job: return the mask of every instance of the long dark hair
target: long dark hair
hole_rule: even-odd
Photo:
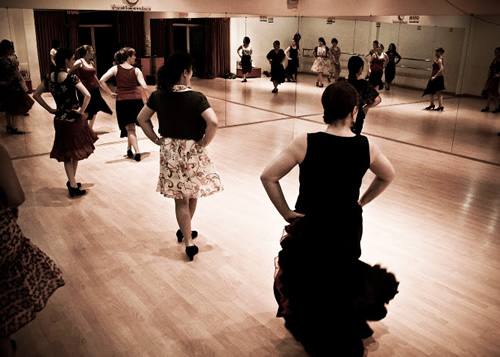
[[[358,56],[351,56],[348,62],[348,72],[349,70],[348,80],[351,84],[357,80],[357,75],[358,71],[364,67],[364,62],[362,58]]]
[[[394,43],[390,43],[389,47],[388,48],[388,52],[398,53],[397,52],[396,45]],[[392,46],[392,50],[391,48]]]
[[[326,42],[324,38],[322,37],[318,38],[318,41],[321,42],[322,42],[323,45],[326,46]]]
[[[14,46],[13,42],[5,39],[0,42],[0,56],[4,56],[7,52],[10,49],[14,47]]]
[[[66,69],[66,65],[65,60],[70,60],[73,56],[73,52],[66,48],[59,48],[57,52],[55,57],[56,67],[56,77],[59,71],[65,71]]]
[[[160,90],[172,90],[173,86],[180,80],[181,76],[185,70],[190,71],[193,66],[193,62],[192,58],[189,53],[183,52],[176,52],[171,55],[167,60],[164,65],[159,68],[158,73],[158,83],[157,88]]]

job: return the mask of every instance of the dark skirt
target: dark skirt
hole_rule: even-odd
[[[252,67],[251,56],[247,55],[243,55],[241,58],[241,62],[242,72],[244,74],[249,73],[252,71]]]
[[[2,101],[3,101],[3,110],[9,114],[14,116],[18,115],[22,115],[28,112],[32,107],[34,103],[33,99],[22,89],[16,90],[7,90],[5,97]]]
[[[490,95],[494,96],[498,96],[498,92],[500,83],[500,77],[496,77],[498,78],[492,78],[488,79],[482,92],[483,97],[487,98]]]
[[[285,82],[285,70],[282,64],[278,64],[276,65],[272,65],[271,68],[271,81],[275,81],[279,83],[280,84],[284,82]]]
[[[359,247],[362,231],[361,207],[343,218],[341,224],[329,224],[330,229],[318,229],[318,221],[301,222],[285,227],[285,233],[281,241],[282,250],[280,251],[275,274],[274,291],[278,306],[277,316],[285,318],[285,326],[311,355],[328,355],[363,356],[362,338],[366,338],[366,329],[370,330],[365,321],[375,321],[383,319],[388,314],[385,306],[397,293],[398,283],[394,275],[377,265],[371,266],[359,260]],[[321,245],[317,244],[318,233],[323,239]]]
[[[424,96],[428,94],[434,94],[439,91],[445,90],[444,80],[444,76],[439,76],[433,80],[429,80],[429,81],[425,90],[422,96]]]
[[[299,66],[299,62],[298,58],[294,58],[294,59],[288,61],[288,64],[286,69],[286,73],[289,75],[296,75]]]
[[[130,124],[134,124],[139,125],[137,117],[144,105],[142,99],[135,99],[131,100],[122,100],[116,102],[116,112],[119,126],[120,130],[120,137],[127,137],[127,133],[126,126]]]
[[[385,80],[387,84],[391,84],[393,81],[395,77],[396,71],[396,67],[394,62],[389,62],[386,67],[385,70]]]
[[[99,87],[97,87],[89,90],[91,97],[90,101],[85,111],[88,115],[87,120],[90,120],[100,111],[104,112],[108,114],[112,114],[113,113],[106,102],[102,97]],[[80,107],[83,103],[84,98],[83,94],[79,91],[77,91]]]
[[[378,87],[378,89],[383,89],[383,83],[382,79],[383,73],[382,71],[378,71],[372,70],[370,73],[369,82],[375,87],[379,86]]]
[[[70,111],[63,114],[58,114],[54,120],[55,136],[53,147],[50,154],[50,158],[54,158],[60,162],[66,162],[72,160],[82,160],[87,158],[92,154],[95,149],[94,144],[98,139],[97,135],[88,125],[81,115],[80,115],[75,111]],[[64,116],[64,120],[60,118]]]

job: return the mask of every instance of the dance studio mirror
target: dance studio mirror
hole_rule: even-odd
[[[318,76],[311,69],[314,62],[313,51],[318,44],[318,38],[323,37],[330,48],[332,38],[337,38],[340,50],[341,77],[348,76],[347,61],[353,55],[364,56],[372,47],[372,40],[378,40],[388,50],[389,44],[394,43],[402,59],[396,66],[395,78],[389,90],[384,88],[379,91],[382,103],[369,111],[362,133],[500,164],[498,150],[499,114],[479,112],[486,105],[486,100],[480,97],[500,32],[498,23],[468,16],[432,16],[357,18],[280,17],[192,13],[142,12],[145,29],[144,46],[140,62],[146,75],[151,79],[169,52],[176,50],[189,50],[197,62],[192,88],[204,92],[218,116],[220,128],[259,122],[298,118],[303,122],[322,122],[320,97],[323,89],[317,86]],[[117,32],[114,26],[119,13],[113,12],[98,16],[91,11],[80,11],[78,15],[65,11],[63,20],[67,26],[78,26],[78,44],[87,42],[95,46],[97,71],[100,76],[111,65],[110,36]],[[35,104],[29,116],[19,118],[19,127],[27,133],[23,136],[7,135],[2,131],[2,141],[8,146],[13,158],[48,153],[53,135],[53,124],[41,107]],[[271,68],[266,56],[272,50],[274,40],[280,41],[280,47],[284,52],[298,33],[300,54],[297,81],[286,81],[279,85],[277,93],[272,93]],[[444,48],[444,80],[446,89],[443,93],[444,111],[423,110],[429,105],[429,96],[421,97],[431,75],[432,65],[437,47]],[[100,135],[99,145],[120,140],[114,116],[100,113],[95,127]],[[13,38],[18,57],[23,60],[28,54],[27,33],[20,33],[31,29],[27,26],[10,26],[15,32],[3,29],[3,33],[15,34]],[[226,51],[226,63],[223,70],[209,72],[206,68],[221,57],[215,34],[224,35],[229,47]],[[251,56],[251,69],[244,83],[239,49],[245,37],[250,38]],[[22,9],[1,9],[2,18],[21,25],[25,19]],[[323,75],[323,86],[328,85],[328,62]],[[0,118],[3,130],[6,123],[2,113]],[[113,110],[114,102],[105,96]],[[28,65],[21,61],[21,71]],[[283,64],[286,69],[289,62],[286,58]],[[140,139],[144,134],[139,130]]]

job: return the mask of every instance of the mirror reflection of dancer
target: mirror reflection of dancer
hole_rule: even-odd
[[[324,122],[328,125],[325,131],[300,135],[281,152],[265,169],[261,176],[261,180],[271,201],[277,210],[288,223],[281,241],[282,249],[277,260],[274,289],[278,307],[277,317],[284,317],[285,326],[312,356],[363,356],[364,350],[362,339],[372,336],[373,332],[366,320],[381,320],[388,314],[385,305],[396,295],[398,286],[395,276],[379,266],[370,266],[360,260],[363,225],[362,208],[381,194],[390,184],[395,176],[392,165],[375,143],[364,136],[353,134],[350,129],[358,107],[358,92],[349,84],[343,81],[328,85],[322,96]],[[298,165],[300,169],[300,188],[294,211],[289,208],[279,181]],[[367,190],[359,198],[362,180],[368,170],[374,173],[375,177]],[[336,292],[325,297],[325,284]],[[319,183],[328,177],[328,184]]]
[[[481,110],[481,112],[488,112],[490,109],[490,105],[493,104],[494,110],[491,112],[496,113],[500,112],[500,107],[498,101],[498,93],[500,81],[500,47],[497,47],[494,52],[495,57],[490,65],[488,74],[488,78],[482,93],[487,99],[487,103],[486,107]]]
[[[141,161],[141,155],[139,150],[136,132],[136,125],[138,125],[137,117],[147,99],[147,86],[142,73],[139,68],[134,67],[136,57],[136,53],[134,49],[129,47],[125,47],[117,51],[114,58],[117,64],[109,69],[101,78],[100,82],[105,91],[110,94],[112,98],[116,98],[116,113],[120,130],[120,137],[127,137],[127,156],[137,161]],[[115,75],[117,86],[115,93],[111,91],[105,82]],[[135,157],[132,151],[132,146],[135,152]],[[138,81],[140,87],[136,86]]]
[[[13,134],[20,135],[24,133],[17,128],[17,123],[18,117],[26,114],[31,108],[34,102],[26,92],[24,80],[19,72],[19,64],[15,55],[14,43],[5,39],[0,42],[0,101],[2,101],[2,110],[5,111],[6,121],[6,130],[8,134]]]
[[[252,61],[251,57],[253,53],[253,50],[250,44],[250,38],[248,37],[244,37],[243,42],[243,44],[238,47],[237,52],[241,59],[241,63],[243,78],[242,82],[247,82],[247,74],[251,72],[252,70]]]
[[[373,108],[381,103],[381,97],[375,88],[366,80],[362,78],[364,63],[363,59],[357,56],[352,56],[348,62],[348,67],[349,75],[347,81],[355,88],[359,95],[359,104],[356,119],[351,129],[356,134],[361,134],[365,119],[369,109]]]
[[[191,55],[184,53],[174,53],[158,71],[158,89],[152,93],[147,103],[140,113],[138,119],[143,130],[147,137],[156,144],[160,146],[160,174],[157,187],[157,191],[166,197],[174,199],[176,216],[180,228],[177,232],[178,243],[185,239],[186,253],[191,261],[198,252],[198,247],[191,241],[199,234],[195,231],[191,231],[191,221],[195,212],[198,198],[209,196],[223,190],[220,178],[213,163],[206,152],[206,148],[213,139],[216,133],[218,120],[206,97],[202,93],[191,90],[190,83],[193,71]],[[160,138],[156,134],[150,119],[156,111],[158,117]]]
[[[57,52],[60,47],[60,41],[58,40],[52,40],[51,49],[49,54],[50,56],[50,69],[49,73],[51,73],[55,71],[56,70],[56,66],[55,57]]]
[[[443,104],[443,100],[442,96],[441,91],[445,89],[443,73],[444,67],[443,56],[444,52],[445,52],[443,48],[438,48],[435,52],[436,59],[432,65],[432,70],[431,77],[425,90],[422,96],[430,94],[430,105],[424,109],[428,110],[443,111],[444,109]],[[437,96],[439,107],[435,108],[434,100],[434,96]]]
[[[16,333],[36,317],[47,304],[50,297],[56,290],[65,284],[61,271],[51,259],[28,239],[23,234],[17,223],[18,213],[18,208],[25,200],[25,196],[6,149],[0,144],[0,249],[2,253],[0,259],[0,298],[0,356],[7,357],[16,356],[16,342],[9,337]]]
[[[376,88],[378,87],[379,90],[383,89],[384,85],[382,79],[385,67],[389,59],[387,55],[384,51],[384,46],[380,43],[375,50],[375,52],[372,56],[370,64],[370,71],[369,82]]]
[[[330,55],[330,60],[331,64],[329,68],[329,73],[328,82],[331,82],[332,77],[335,81],[339,78],[341,70],[340,59],[341,54],[341,50],[338,46],[338,41],[336,38],[332,38],[331,42],[332,46],[329,51]]]
[[[91,99],[89,104],[86,109],[88,123],[91,128],[93,128],[96,118],[98,112],[101,111],[112,115],[112,111],[102,97],[100,92],[101,84],[100,84],[96,74],[96,69],[93,60],[95,52],[92,46],[88,45],[83,45],[77,49],[77,53],[80,58],[76,61],[73,69],[72,69],[90,93]],[[83,103],[84,96],[78,91],[79,103]]]
[[[67,73],[75,64],[75,55],[67,49],[61,47],[56,54],[56,71],[47,76],[37,88],[33,96],[40,105],[49,112],[55,114],[54,120],[55,136],[53,147],[50,156],[60,162],[64,162],[64,166],[68,180],[66,184],[71,197],[84,195],[87,191],[81,189],[81,184],[76,182],[76,173],[79,161],[88,158],[95,149],[94,144],[98,139],[96,134],[88,125],[86,121],[87,114],[85,111],[90,101],[90,94],[75,74]],[[51,108],[41,96],[47,89],[51,92],[56,104],[56,109]],[[85,96],[80,109],[76,110],[79,104],[76,93],[77,89]]]
[[[312,71],[318,73],[316,85],[318,87],[323,87],[322,78],[323,72],[326,66],[326,61],[329,55],[329,50],[323,37],[319,37],[318,40],[318,46],[315,47],[313,53],[315,60],[311,68]]]
[[[286,58],[284,51],[280,47],[280,41],[277,40],[273,42],[273,49],[268,53],[266,57],[271,65],[271,81],[273,82],[274,88],[271,93],[278,93],[278,85],[285,82],[285,71],[283,65],[283,63]]]
[[[297,75],[299,64],[300,49],[297,45],[295,40],[292,40],[290,46],[285,50],[285,54],[288,60],[287,69],[286,67],[287,80],[294,82],[298,81],[297,80]]]
[[[368,53],[364,55],[364,59],[367,65],[367,72],[365,78],[368,79],[369,79],[370,75],[370,70],[371,68],[370,63],[371,65],[372,56],[374,55],[379,44],[379,41],[375,40],[372,43],[372,48]]]
[[[393,81],[395,77],[396,71],[396,65],[401,61],[401,57],[397,51],[396,52],[396,47],[394,43],[391,43],[386,54],[388,58],[388,62],[385,69],[385,88],[386,90],[390,90],[390,86]]]

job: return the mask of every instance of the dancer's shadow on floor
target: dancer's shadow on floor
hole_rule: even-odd
[[[105,164],[113,164],[120,163],[128,161],[130,161],[134,163],[140,163],[140,161],[135,161],[133,157],[131,158],[130,158],[126,155],[122,155],[124,156],[120,159],[105,161]],[[142,153],[141,154],[141,161],[142,161],[150,156],[152,154],[149,152],[144,152]]]

